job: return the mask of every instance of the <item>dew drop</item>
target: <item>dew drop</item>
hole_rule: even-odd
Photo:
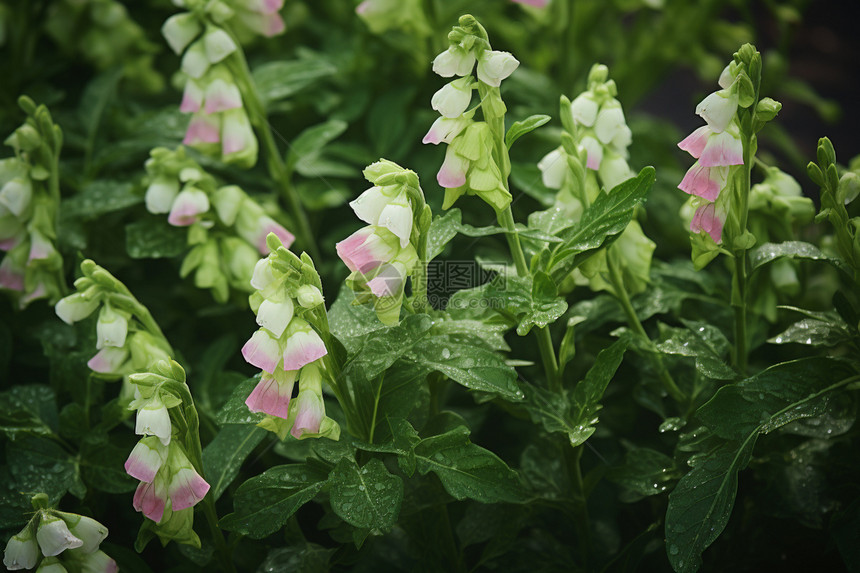
[[[450,350],[448,348],[444,348],[441,353],[442,358],[447,360],[448,359],[450,358],[451,354]]]

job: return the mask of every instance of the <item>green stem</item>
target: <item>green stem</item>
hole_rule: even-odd
[[[629,325],[642,339],[649,347],[651,351],[649,355],[653,357],[654,363],[663,386],[670,396],[679,403],[684,402],[687,398],[685,394],[677,385],[668,371],[659,352],[645,330],[634,309],[617,266],[612,259],[612,245],[606,250],[606,260],[613,289],[616,299],[623,309]]]
[[[306,212],[291,181],[291,174],[277,146],[271,125],[268,121],[263,102],[257,89],[242,49],[237,49],[230,63],[235,64],[230,66],[236,78],[244,97],[250,120],[260,136],[267,158],[267,164],[270,175],[280,186],[294,220],[298,226],[297,231],[302,247],[308,251],[315,260],[319,260],[319,251],[312,234]]]
[[[748,359],[747,324],[747,263],[748,256],[746,248],[737,248],[733,250],[734,258],[734,271],[733,275],[731,301],[734,312],[734,338],[735,346],[734,353],[735,365],[742,375],[746,374]],[[743,169],[739,170],[737,195],[739,210],[739,233],[738,238],[743,238],[747,234],[748,204],[751,182],[751,172],[753,164],[755,139],[755,135],[743,135]]]
[[[374,436],[379,403],[385,372],[383,372],[379,377],[379,382],[377,386],[374,398],[374,403],[368,435],[368,443],[372,444]]]
[[[569,459],[569,471],[576,500],[574,506],[574,513],[575,525],[578,535],[584,570],[589,571],[590,556],[592,552],[592,539],[590,525],[590,519],[587,504],[587,498],[580,464],[584,446],[581,444],[573,449],[572,455]]]

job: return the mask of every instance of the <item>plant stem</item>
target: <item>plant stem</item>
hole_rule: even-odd
[[[746,375],[748,356],[746,296],[747,290],[747,248],[734,248],[734,271],[732,283],[731,303],[734,311],[734,338],[735,346],[734,353],[735,365],[742,375]],[[748,206],[754,153],[755,135],[743,135],[743,169],[739,170],[737,195],[739,208],[739,239],[747,234]]]
[[[572,484],[576,498],[574,510],[575,518],[575,526],[578,534],[583,563],[583,570],[588,571],[592,544],[589,513],[587,506],[587,498],[580,464],[584,446],[585,445],[581,444],[573,449],[572,456],[569,460],[569,471]]]
[[[626,316],[629,325],[648,345],[660,378],[664,388],[674,400],[680,403],[687,399],[686,395],[677,385],[666,368],[661,355],[646,332],[633,307],[617,266],[612,259],[612,245],[606,250],[606,261],[615,297],[621,306]]]
[[[237,64],[230,66],[236,77],[244,97],[250,120],[259,134],[266,153],[268,170],[273,180],[280,185],[294,220],[298,226],[297,231],[301,246],[310,253],[315,260],[319,260],[319,251],[313,237],[306,212],[291,182],[291,174],[276,144],[271,124],[268,122],[265,107],[257,89],[242,49],[237,49],[234,53],[235,58],[231,62]]]

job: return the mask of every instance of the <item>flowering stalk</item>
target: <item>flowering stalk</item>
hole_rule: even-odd
[[[31,569],[37,566],[39,570],[79,571],[115,573],[118,569],[115,561],[99,549],[100,544],[108,536],[108,529],[96,520],[86,516],[63,512],[49,506],[47,494],[41,493],[32,497],[31,502],[36,512],[21,531],[11,537],[5,547],[3,564],[9,570]]]
[[[248,292],[252,290],[249,283],[254,267],[261,255],[266,255],[269,251],[265,238],[270,232],[275,233],[288,248],[293,241],[293,235],[266,213],[260,204],[235,185],[222,186],[195,161],[187,156],[183,146],[174,151],[163,148],[153,149],[146,163],[147,176],[146,207],[153,214],[168,214],[168,223],[174,226],[188,228],[188,243],[192,247],[183,262],[180,273],[183,278],[193,272],[195,285],[201,288],[210,288],[217,302],[227,302],[230,288]]]
[[[28,97],[22,96],[18,103],[27,116],[25,123],[13,132],[6,142],[15,151],[15,157],[0,160],[0,250],[7,252],[0,263],[0,290],[8,291],[22,309],[38,298],[47,298],[52,304],[66,292],[62,269],[63,263],[55,244],[60,200],[59,175],[59,157],[63,137],[59,126],[55,125],[45,105],[38,106]]]
[[[508,148],[505,142],[505,105],[501,98],[499,86],[520,64],[510,53],[492,50],[485,28],[472,15],[463,15],[448,36],[450,47],[434,59],[433,70],[442,77],[461,76],[438,91],[431,103],[442,116],[433,125],[424,139],[424,143],[448,143],[445,160],[437,176],[438,183],[446,189],[443,207],[447,209],[463,194],[478,195],[495,209],[499,224],[506,230],[505,235],[518,275],[526,278],[530,273],[519,238],[510,206],[512,198],[509,189],[508,178],[511,170]],[[559,386],[557,361],[549,330],[544,327],[537,330],[538,344],[549,385]],[[477,87],[484,122],[473,121],[474,110],[467,111],[471,100],[471,91]],[[477,82],[473,82],[471,73],[476,64]]]
[[[780,110],[781,104],[769,98],[760,99],[761,55],[751,44],[745,44],[736,53],[719,78],[720,90],[709,95],[697,106],[696,111],[707,123],[678,144],[698,160],[687,173],[679,185],[680,189],[694,196],[690,201],[696,208],[691,224],[694,263],[700,269],[721,252],[734,258],[731,303],[735,313],[734,362],[742,374],[746,372],[748,351],[747,334],[747,303],[748,251],[757,240],[747,229],[752,168],[757,147],[757,134]]]
[[[407,278],[411,276],[413,281],[412,303],[405,306],[409,312],[424,312],[426,305],[426,242],[433,211],[426,205],[417,174],[383,158],[364,169],[364,176],[374,185],[349,204],[356,215],[368,225],[337,244],[338,255],[352,272],[346,282],[356,295],[356,303],[372,302],[378,318],[388,326],[398,324]]]
[[[109,378],[126,377],[130,374],[145,370],[160,360],[169,360],[174,352],[148,309],[135,298],[125,285],[104,269],[88,258],[80,264],[83,276],[74,281],[76,292],[58,301],[55,307],[56,314],[69,325],[82,320],[98,310],[96,354],[89,360],[88,365],[94,372]]]
[[[304,209],[290,181],[290,174],[277,148],[271,128],[266,119],[265,108],[256,88],[240,44],[242,39],[258,34],[270,37],[284,32],[284,24],[279,14],[283,1],[226,0],[222,2],[206,2],[202,0],[181,0],[176,3],[190,11],[172,16],[165,22],[162,32],[176,54],[184,53],[182,69],[188,76],[181,110],[194,113],[184,143],[194,145],[205,152],[217,154],[220,149],[214,144],[221,143],[220,152],[224,161],[247,167],[253,166],[257,159],[258,143],[254,133],[254,127],[262,138],[266,150],[270,175],[282,188],[297,225],[302,245],[316,254],[316,249]]]
[[[285,439],[288,433],[297,439],[323,437],[339,440],[340,426],[325,414],[322,387],[323,378],[327,379],[330,387],[343,408],[350,426],[354,426],[354,400],[329,351],[333,338],[329,331],[320,278],[309,256],[304,252],[300,258],[282,246],[277,236],[271,233],[268,238],[271,254],[257,263],[251,283],[256,291],[248,298],[260,327],[241,349],[247,362],[261,369],[260,381],[245,401],[249,411],[267,414],[259,425]],[[298,395],[293,399],[293,389],[298,382]]]

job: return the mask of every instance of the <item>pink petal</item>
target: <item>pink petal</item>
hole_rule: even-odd
[[[173,510],[178,511],[192,507],[202,500],[210,489],[210,485],[192,468],[182,468],[173,475],[169,488],[169,494]]]
[[[11,263],[7,265],[6,264],[0,265],[0,288],[5,288],[11,290],[20,291],[24,291],[24,275],[13,268]],[[3,263],[7,263],[5,259]]]
[[[199,86],[194,81],[189,79],[186,84],[183,94],[183,98],[181,102],[179,110],[184,113],[194,113],[200,111],[203,98],[203,93]]]
[[[715,205],[712,203],[698,207],[690,226],[690,230],[696,232],[703,231],[708,233],[715,243],[720,243],[722,230],[724,221],[716,212]]]
[[[165,507],[166,498],[162,492],[158,491],[154,483],[141,482],[135,492],[133,499],[133,506],[136,511],[140,511],[148,518],[157,523],[162,519]]]
[[[281,357],[280,349],[278,341],[270,337],[264,330],[260,329],[255,332],[242,348],[242,355],[247,362],[267,372],[273,373]]]
[[[327,351],[325,346],[318,334],[314,330],[294,332],[287,340],[283,356],[284,361],[283,365],[284,371],[297,370],[306,365],[326,355]]]
[[[465,185],[466,181],[466,172],[469,163],[466,159],[461,158],[449,147],[446,153],[445,159],[437,175],[437,180],[440,186],[446,188],[456,188]]]
[[[266,238],[269,233],[274,233],[281,241],[284,247],[288,249],[291,246],[295,239],[294,235],[288,231],[281,225],[268,217],[261,218],[261,228],[255,245],[261,254],[267,254],[270,252],[266,242]]]
[[[699,159],[705,148],[709,140],[709,136],[713,133],[709,126],[705,125],[697,129],[678,144],[679,148],[687,152],[696,159]]]
[[[727,131],[709,136],[707,144],[699,159],[701,165],[707,167],[738,165],[743,165],[743,144],[739,137],[738,137]]]
[[[89,360],[87,364],[90,369],[96,372],[108,374],[112,373],[116,373],[125,361],[128,355],[128,351],[124,348],[110,347],[105,347]]]
[[[220,140],[220,122],[216,116],[209,116],[201,114],[195,114],[192,118],[182,144],[191,145],[198,143],[218,143]]]
[[[711,168],[705,167],[697,162],[688,170],[678,187],[683,191],[689,194],[698,196],[712,202],[717,198],[725,181],[721,179],[720,174],[717,172],[720,168]]]
[[[289,407],[292,391],[292,384],[286,385],[281,385],[274,377],[263,377],[246,400],[245,402],[251,412],[263,412],[270,415],[285,419],[289,416]]]

